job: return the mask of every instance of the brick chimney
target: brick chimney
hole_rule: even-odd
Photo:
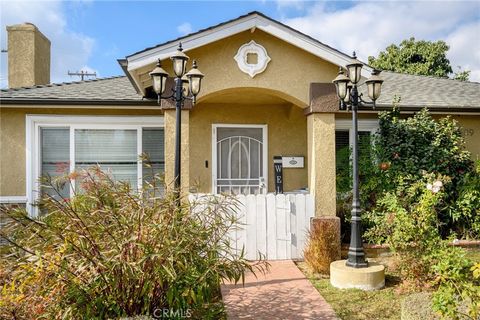
[[[25,23],[6,27],[8,35],[8,82],[9,88],[14,88],[23,87],[46,84],[50,84],[50,48],[51,44],[49,40],[40,32],[36,26],[31,23]]]

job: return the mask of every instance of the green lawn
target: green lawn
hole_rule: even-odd
[[[480,248],[470,248],[466,249],[467,253],[467,257],[474,261],[478,263],[480,263]]]
[[[369,260],[378,262],[386,265],[386,288],[376,291],[365,291],[357,289],[338,289],[331,286],[328,276],[311,273],[304,262],[298,262],[298,266],[326,300],[332,307],[339,318],[347,320],[373,320],[377,319],[382,320],[387,320],[400,319],[401,309],[401,302],[409,293],[399,293],[399,276],[392,270],[393,258],[389,257],[383,258],[369,258]],[[467,256],[474,261],[480,262],[480,248],[467,249]]]
[[[302,262],[297,265],[306,275],[320,293],[332,307],[339,318],[343,319],[354,320],[367,319],[372,320],[377,319],[381,320],[400,319],[401,307],[401,301],[406,295],[398,293],[395,290],[398,284],[398,277],[394,274],[390,273],[387,267],[386,276],[386,288],[376,291],[365,291],[357,289],[338,289],[331,286],[328,276],[313,274],[307,270],[306,264]]]

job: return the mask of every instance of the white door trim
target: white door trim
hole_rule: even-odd
[[[263,145],[262,149],[263,155],[263,175],[265,182],[265,194],[268,190],[268,125],[250,124],[232,124],[216,123],[212,125],[212,141],[212,175],[211,173],[212,181],[211,185],[212,187],[212,194],[217,194],[217,187],[216,183],[217,179],[217,140],[216,138],[217,128],[262,128],[262,135]]]

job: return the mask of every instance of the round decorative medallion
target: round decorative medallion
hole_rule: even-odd
[[[252,40],[248,43],[241,46],[238,51],[234,58],[236,61],[240,70],[245,73],[249,74],[252,78],[256,75],[263,72],[266,68],[271,59],[268,55],[266,49]]]

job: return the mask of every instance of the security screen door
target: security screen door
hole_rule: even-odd
[[[262,194],[266,193],[266,175],[267,171],[265,158],[266,148],[266,126],[260,125],[214,125],[213,130],[213,160],[214,165],[212,169],[214,189],[214,193],[247,194]]]

